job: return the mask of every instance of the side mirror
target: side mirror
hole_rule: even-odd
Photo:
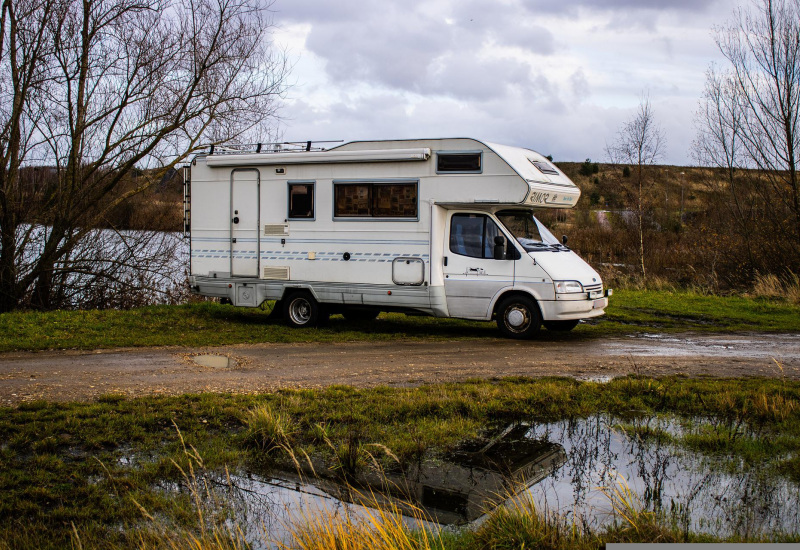
[[[567,235],[562,235],[562,244],[566,246],[568,239]]]
[[[501,260],[505,259],[505,238],[501,236],[495,236],[494,239],[493,255],[495,260]]]

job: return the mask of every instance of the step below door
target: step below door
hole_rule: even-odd
[[[259,269],[259,224],[260,184],[259,173],[257,169],[239,169],[232,171],[231,191],[231,276],[246,277],[258,277]]]

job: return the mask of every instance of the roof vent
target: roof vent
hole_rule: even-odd
[[[531,159],[528,159],[539,171],[545,174],[556,175],[560,175],[556,168],[552,166],[545,162],[539,161],[535,161]]]

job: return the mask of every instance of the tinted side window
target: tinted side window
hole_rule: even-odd
[[[477,258],[493,259],[494,236],[503,236],[503,234],[495,223],[485,215],[475,214],[456,214],[451,217],[450,238],[450,249],[453,253],[465,256]]]
[[[437,172],[468,172],[479,173],[482,171],[481,160],[481,153],[437,153]]]
[[[373,216],[378,217],[408,217],[413,218],[417,216],[417,184],[375,184],[373,190],[374,201]]]
[[[370,217],[393,218],[416,218],[418,214],[418,183],[402,183],[334,183],[334,217]]]
[[[314,219],[314,184],[310,183],[293,183],[289,185],[289,194],[288,217],[291,219]]]
[[[334,212],[336,217],[368,217],[371,213],[371,184],[350,184],[346,185],[335,185],[335,205]]]

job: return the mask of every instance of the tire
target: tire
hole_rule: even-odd
[[[295,328],[300,328],[315,327],[325,322],[328,316],[326,311],[322,307],[313,297],[310,293],[304,291],[292,293],[288,298],[283,300],[283,316],[288,325]]]
[[[378,310],[358,308],[348,308],[343,311],[342,314],[346,320],[354,322],[362,322],[371,321],[378,317],[380,311]]]
[[[515,339],[530,339],[539,331],[542,322],[539,307],[533,299],[523,295],[513,295],[501,301],[496,310],[496,320],[498,327],[504,336]]]
[[[562,332],[567,332],[572,330],[579,324],[580,320],[563,320],[559,321],[544,321],[543,324],[547,330],[551,331]]]

